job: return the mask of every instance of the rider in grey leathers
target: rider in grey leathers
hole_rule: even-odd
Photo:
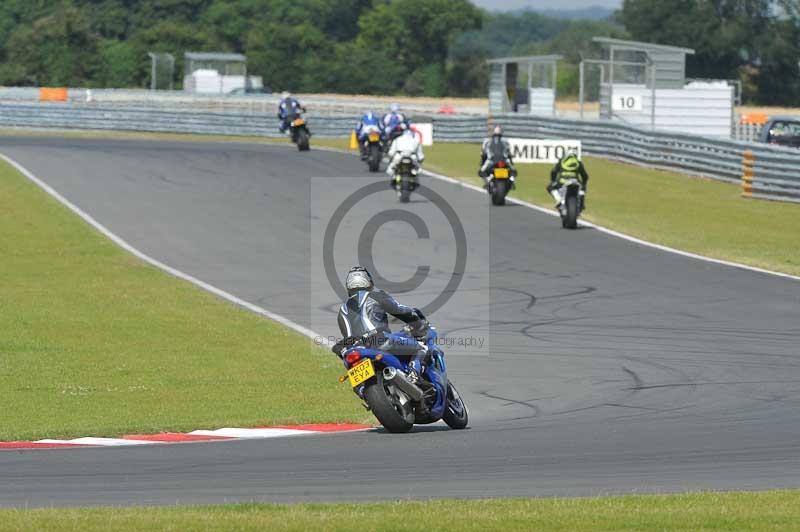
[[[341,357],[346,349],[356,342],[400,356],[412,356],[409,373],[413,383],[422,373],[422,364],[427,352],[414,338],[398,334],[393,334],[389,328],[388,315],[391,315],[410,325],[412,337],[424,336],[429,324],[420,310],[401,304],[385,291],[375,288],[371,275],[366,268],[356,266],[349,271],[345,282],[349,298],[341,305],[338,315],[338,323],[343,339],[331,349]]]

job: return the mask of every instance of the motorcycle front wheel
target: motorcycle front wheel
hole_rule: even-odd
[[[384,381],[382,372],[377,372],[375,382],[367,387],[364,391],[364,398],[376,418],[387,431],[393,433],[408,433],[413,427],[415,418],[412,405],[407,397],[404,404],[401,397],[392,386],[388,386]]]
[[[447,395],[447,403],[444,410],[443,419],[448,426],[453,429],[460,430],[466,428],[468,424],[468,411],[460,395],[452,384],[448,382]]]

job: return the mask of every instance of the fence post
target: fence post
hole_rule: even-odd
[[[746,150],[743,152],[742,167],[742,197],[751,197],[752,195],[753,167],[754,169],[754,156],[752,150]]]

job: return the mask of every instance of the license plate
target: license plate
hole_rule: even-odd
[[[377,133],[370,133],[368,138],[370,142],[378,142],[380,138],[379,134]]]
[[[500,179],[507,179],[509,176],[509,170],[506,168],[496,168],[494,171],[494,177]]]
[[[352,387],[356,387],[372,377],[375,376],[375,371],[371,359],[366,359],[348,370],[348,376]]]
[[[296,127],[300,126],[305,124],[305,123],[304,119],[298,119],[294,121],[293,125]]]

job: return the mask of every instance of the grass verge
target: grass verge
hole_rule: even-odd
[[[584,219],[614,230],[652,242],[714,258],[739,262],[753,266],[800,276],[800,204],[747,199],[740,197],[741,188],[735,185],[591,157],[586,157],[586,165],[591,178]],[[480,151],[478,145],[442,143],[426,148],[425,168],[475,184],[483,184],[477,176]],[[554,202],[545,189],[551,169],[549,165],[519,164],[518,188],[510,195],[550,209]],[[317,144],[346,149],[346,142],[317,140]]]
[[[349,391],[335,380],[341,367],[330,353],[312,346],[310,341],[280,325],[240,309],[148,265],[121,250],[3,162],[0,168],[0,306],[0,440],[33,439],[48,437],[98,436],[229,426],[255,426],[281,423],[365,421],[365,415]]]
[[[13,510],[0,510],[0,529],[23,530],[55,529],[64,531],[145,530],[312,530],[316,529],[349,531],[358,528],[369,530],[500,530],[597,531],[616,530],[657,531],[750,530],[800,530],[800,491],[772,491],[756,493],[705,493],[662,496],[633,496],[566,499],[525,499],[466,501],[401,502],[366,504],[235,505],[194,507]]]

